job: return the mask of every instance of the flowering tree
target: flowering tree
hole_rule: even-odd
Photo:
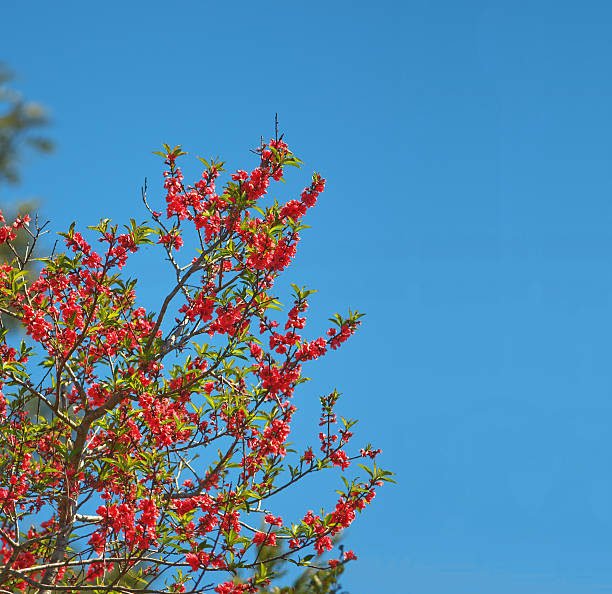
[[[254,592],[266,588],[279,561],[320,568],[319,555],[333,548],[332,541],[374,497],[374,488],[391,477],[372,462],[379,452],[368,445],[352,454],[347,450],[354,422],[336,418],[337,391],[322,397],[317,445],[295,452],[288,441],[296,409],[293,390],[304,381],[301,365],[341,346],[356,330],[362,314],[335,315],[325,335],[309,341],[302,336],[310,291],[294,285],[293,304],[285,316],[272,291],[275,280],[294,258],[304,215],[316,202],[326,183],[317,173],[298,199],[265,205],[264,199],[271,182],[282,180],[284,168],[301,164],[278,137],[256,148],[258,164],[250,173],[238,170],[220,193],[214,188],[224,164],[202,160],[206,169],[194,186],[185,186],[176,159],[187,153],[164,144],[166,216],[152,209],[143,188],[143,200],[153,222],[139,225],[133,220],[123,233],[107,219],[91,229],[104,248],[97,252],[73,226],[63,236],[67,251],[42,260],[43,270],[36,282],[25,284],[26,270],[34,245],[44,231],[22,216],[0,228],[0,243],[11,244],[18,228],[28,232],[32,246],[0,269],[0,314],[25,326],[29,339],[13,345],[15,334],[4,331],[0,340],[0,445],[0,592],[134,592],[123,577],[144,584],[148,592]],[[369,460],[360,477],[343,478],[345,487],[331,511],[298,511],[295,518],[283,518],[270,508],[270,499],[315,473],[335,467],[344,473],[355,459]],[[149,312],[136,304],[135,281],[121,277],[129,255],[154,242],[161,246],[175,279],[160,299],[159,312]],[[355,557],[350,550],[327,564],[336,567]],[[261,554],[274,546],[278,555]],[[181,258],[190,244],[195,250]]]

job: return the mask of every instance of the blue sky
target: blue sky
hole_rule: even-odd
[[[238,2],[109,2],[10,3],[3,7],[2,58],[21,76],[14,85],[49,108],[54,122],[49,132],[59,147],[52,157],[29,157],[23,166],[23,185],[3,191],[2,201],[37,195],[55,231],[63,231],[74,218],[83,227],[105,216],[120,221],[146,218],[138,199],[143,178],[161,201],[161,161],[150,153],[166,141],[200,156],[221,155],[234,170],[254,165],[248,149],[273,132],[274,113],[305,169],[289,175],[284,197],[299,191],[313,169],[328,178],[327,192],[310,215],[299,255],[284,280],[320,289],[311,306],[311,331],[327,328],[326,317],[349,306],[368,312],[361,331],[345,347],[307,370],[314,381],[301,392],[304,410],[314,418],[317,397],[336,386],[344,395],[342,411],[360,422],[356,440],[370,440],[383,449],[381,465],[398,473],[398,485],[382,488],[370,510],[351,529],[345,541],[360,557],[346,572],[342,585],[352,594],[375,592],[427,594],[582,594],[612,592],[612,343],[612,69],[612,7],[604,1],[326,2],[282,3]],[[324,495],[337,485],[319,482],[297,495],[295,503],[328,502]],[[155,269],[142,268],[142,299],[153,304],[158,290]],[[185,160],[186,180],[199,174],[195,159]]]

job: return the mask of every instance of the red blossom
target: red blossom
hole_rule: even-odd
[[[282,518],[280,517],[275,517],[271,514],[267,514],[265,517],[265,522],[271,525],[275,525],[281,527],[282,527],[283,523]]]
[[[261,532],[256,532],[252,540],[255,545],[260,546],[276,546],[276,533],[268,533],[268,534]]]

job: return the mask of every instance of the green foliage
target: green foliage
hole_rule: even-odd
[[[22,149],[28,147],[40,152],[47,153],[53,150],[53,143],[47,137],[36,134],[38,129],[47,125],[49,121],[45,110],[40,104],[25,101],[21,94],[7,87],[7,83],[14,79],[14,75],[4,64],[0,63],[0,185],[7,182],[14,184],[18,182],[20,178],[19,171]]]
[[[46,137],[36,133],[39,128],[46,126],[49,122],[46,111],[40,104],[24,100],[20,93],[8,87],[7,84],[14,79],[14,74],[0,61],[0,184],[17,184],[20,180],[20,167],[24,147],[43,153],[48,153],[53,150],[53,143]],[[37,266],[27,256],[32,246],[32,237],[25,229],[18,229],[11,247],[6,243],[0,244],[0,262],[10,262],[16,257],[23,261],[30,260],[24,271],[31,274]],[[18,216],[33,215],[36,204],[32,200],[9,206],[4,205],[0,207],[6,221],[12,221]],[[3,323],[10,328],[15,328],[17,324],[11,319],[2,319]]]
[[[265,577],[270,575],[274,576],[268,585],[262,586],[258,591],[262,594],[348,594],[346,590],[343,590],[339,580],[345,569],[345,562],[341,562],[335,567],[320,567],[324,562],[319,562],[318,566],[307,566],[298,577],[294,579],[292,585],[281,585],[288,581],[287,561],[281,557],[287,548],[281,544],[274,546],[262,546],[258,558]],[[340,556],[342,557],[343,546],[339,545]],[[307,564],[310,562],[302,560]]]

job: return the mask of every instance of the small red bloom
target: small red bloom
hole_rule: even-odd
[[[276,519],[273,515],[269,514],[265,516],[265,522],[271,525],[275,525],[281,527],[282,527],[283,523],[282,518],[280,517],[276,517]]]

